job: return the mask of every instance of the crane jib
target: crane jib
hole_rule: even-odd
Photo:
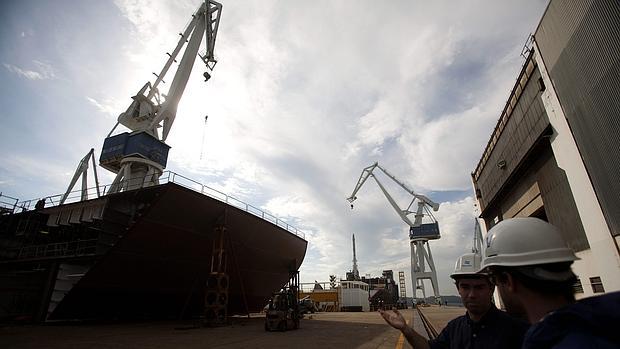
[[[427,197],[416,193],[405,184],[376,162],[375,163],[363,169],[356,185],[353,191],[347,200],[351,203],[357,199],[356,195],[368,178],[372,177],[376,182],[383,194],[402,220],[410,227],[410,238],[439,239],[440,235],[439,227],[438,223],[432,215],[429,209],[430,208],[434,211],[438,211],[439,205]],[[401,209],[397,203],[379,179],[373,172],[377,168],[380,170],[393,181],[414,197],[407,209]],[[417,200],[417,209],[413,211],[408,210]],[[423,222],[424,217],[428,217],[429,223]],[[414,214],[413,222],[408,216]]]

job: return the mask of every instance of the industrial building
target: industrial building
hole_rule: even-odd
[[[620,86],[620,5],[619,1],[567,0],[551,0],[523,53],[525,62],[479,162],[472,174],[473,187],[486,231],[503,219],[522,216],[533,216],[546,220],[560,228],[569,244],[580,259],[572,266],[579,279],[575,287],[576,297],[580,298],[600,293],[620,290],[620,137]]]
[[[397,306],[399,301],[399,288],[394,279],[392,270],[384,270],[381,277],[367,278],[362,276],[362,281],[370,285],[370,299],[372,309],[377,309],[382,306],[388,307]],[[404,288],[404,281],[402,286]]]

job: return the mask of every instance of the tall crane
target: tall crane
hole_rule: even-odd
[[[154,83],[147,82],[138,92],[125,112],[121,113],[116,124],[105,139],[100,160],[101,166],[117,174],[108,192],[111,193],[158,184],[167,162],[169,147],[165,142],[175,119],[178,105],[186,86],[197,54],[205,65],[207,70],[203,75],[208,82],[210,74],[217,62],[214,55],[214,48],[218,30],[222,5],[214,0],[204,0],[192,16],[192,20],[180,35],[179,41],[159,74],[152,73],[157,77]],[[184,52],[167,93],[160,94],[159,86],[165,82],[164,78],[185,45]],[[111,136],[120,123],[132,131]],[[198,52],[205,37],[205,48],[203,52]],[[161,136],[158,128],[162,128]]]
[[[353,266],[352,270],[353,280],[359,281],[360,279],[360,277],[357,263],[356,252],[355,235],[354,233],[352,237],[353,253]]]
[[[353,210],[353,202],[357,199],[356,194],[360,189],[369,177],[373,178],[391,205],[400,217],[409,227],[409,233],[411,256],[411,265],[412,285],[414,298],[416,297],[418,288],[422,291],[423,297],[426,298],[424,280],[430,280],[431,282],[436,300],[440,302],[440,297],[435,266],[432,256],[428,240],[440,238],[439,226],[431,211],[438,211],[440,205],[434,202],[424,195],[418,194],[376,162],[375,163],[363,169],[356,185],[352,193],[347,199],[351,204]],[[402,209],[396,202],[373,172],[376,168],[380,170],[413,197],[407,208]],[[425,216],[429,217],[430,223],[422,223]],[[414,202],[417,202],[417,207],[415,211],[411,210]],[[413,221],[408,217],[413,214],[414,217]]]

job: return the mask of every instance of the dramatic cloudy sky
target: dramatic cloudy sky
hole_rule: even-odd
[[[219,62],[209,83],[203,83],[201,66],[196,66],[178,110],[177,118],[167,143],[172,146],[167,168],[269,211],[305,231],[309,246],[301,271],[302,281],[327,281],[329,274],[343,275],[352,267],[351,234],[356,233],[359,272],[376,276],[384,269],[409,272],[409,250],[407,228],[371,180],[361,189],[353,211],[346,202],[363,168],[377,161],[417,191],[442,204],[437,216],[442,230],[442,239],[431,242],[442,295],[456,293],[448,277],[457,256],[470,250],[476,211],[469,180],[524,61],[519,54],[529,34],[534,31],[547,0],[503,1],[494,0],[448,1],[222,1],[224,6],[216,47]],[[98,155],[104,139],[137,90],[159,70],[200,1],[128,0],[25,0],[0,3],[0,192],[26,200],[64,192],[79,160],[93,147]],[[380,178],[403,206],[410,198],[385,177]],[[114,176],[100,168],[101,183],[110,183]]]

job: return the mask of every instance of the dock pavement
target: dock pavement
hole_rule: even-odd
[[[399,331],[386,324],[378,312],[347,313],[343,312],[324,312],[307,315],[301,320],[301,329],[282,332],[265,332],[264,327],[264,315],[257,314],[250,317],[231,318],[229,325],[218,327],[203,327],[193,322],[105,323],[22,325],[0,325],[0,347],[8,349],[43,347],[52,349],[59,348],[87,348],[91,349],[106,348],[290,348],[298,349],[309,348],[371,348],[390,349],[411,348]],[[456,308],[452,311],[447,311],[452,307],[442,307],[438,309],[428,307],[423,309],[424,315],[433,321],[433,326],[441,327],[442,321],[447,323],[448,317],[462,315],[465,308]],[[407,309],[400,311],[419,333],[426,333],[416,309]]]

